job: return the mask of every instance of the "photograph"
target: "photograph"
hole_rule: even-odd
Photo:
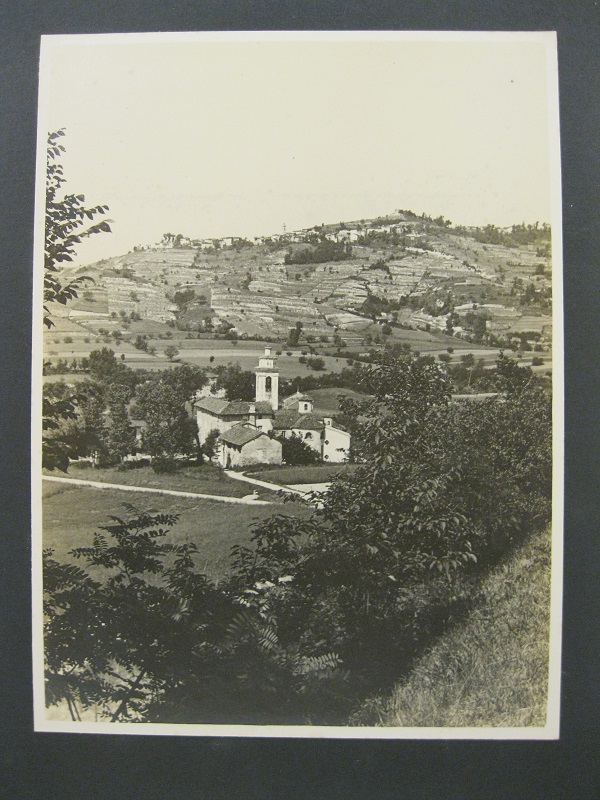
[[[43,35],[40,54],[33,280],[32,438],[32,568],[34,729],[54,733],[368,739],[558,739],[560,731],[564,417],[561,177],[556,34],[549,32],[256,32]]]

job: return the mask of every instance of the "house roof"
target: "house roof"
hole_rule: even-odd
[[[242,424],[234,426],[224,433],[219,436],[219,441],[230,444],[241,446],[262,436],[266,436],[266,434],[254,427]]]
[[[227,407],[230,403],[226,400],[213,397],[203,397],[195,403],[196,407],[214,414],[221,414]]]
[[[197,408],[219,416],[233,416],[249,414],[251,406],[254,406],[257,413],[262,414],[272,414],[273,410],[271,404],[266,401],[261,401],[253,403],[246,401],[231,401],[210,397],[205,397],[196,402],[195,406]]]
[[[322,430],[324,427],[324,422],[322,416],[314,413],[309,413],[299,414],[297,410],[285,410],[277,411],[274,418],[273,427],[276,430],[282,430],[295,428],[305,430]]]

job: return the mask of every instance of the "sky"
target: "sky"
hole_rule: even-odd
[[[256,36],[254,41],[206,38],[79,36],[44,37],[40,89],[39,131],[45,149],[45,131],[66,128],[64,164],[68,191],[84,194],[88,204],[108,204],[113,233],[93,237],[79,248],[80,264],[130,251],[135,245],[156,243],[166,231],[198,238],[230,235],[252,237],[319,224],[375,217],[401,208],[448,218],[456,224],[504,226],[519,222],[551,221],[552,153],[557,123],[549,112],[548,38],[541,34],[508,38],[429,39],[281,39]]]

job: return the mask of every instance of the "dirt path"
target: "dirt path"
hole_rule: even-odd
[[[287,488],[299,491],[304,494],[314,492],[327,492],[331,485],[331,482],[323,482],[319,483],[293,484],[288,485]]]
[[[101,489],[113,489],[132,492],[143,493],[153,493],[162,495],[179,496],[183,497],[203,499],[226,503],[246,505],[274,505],[273,502],[257,499],[252,496],[248,496],[240,498],[175,490],[162,489],[107,483],[87,480],[49,476],[43,476],[43,480]],[[273,484],[268,484],[264,483],[263,486],[268,488],[278,490]]]
[[[320,483],[297,484],[285,485],[280,485],[247,476],[241,473],[238,473],[231,470],[224,470],[228,477],[264,488],[275,490],[280,490],[303,496],[312,492],[323,492],[328,490],[331,484],[330,482]]]
[[[307,493],[298,489],[298,488],[271,483],[258,479],[249,477],[243,474],[230,470],[225,469],[224,472],[230,478],[274,491],[285,491],[293,494],[304,495]]]

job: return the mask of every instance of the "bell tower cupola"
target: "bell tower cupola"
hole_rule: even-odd
[[[270,347],[266,347],[264,355],[259,358],[259,364],[255,371],[256,377],[256,402],[269,402],[274,411],[278,410],[279,402],[278,393],[279,371],[276,365],[276,359],[272,354]]]

